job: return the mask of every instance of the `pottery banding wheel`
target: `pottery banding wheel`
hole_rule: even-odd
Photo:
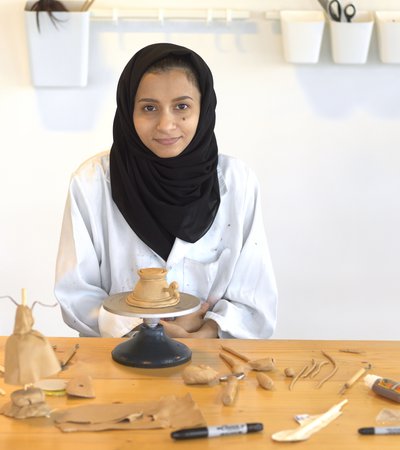
[[[107,311],[118,315],[143,318],[144,322],[140,327],[139,332],[129,339],[116,346],[112,352],[112,356],[115,361],[121,364],[128,366],[144,368],[157,368],[170,367],[186,363],[191,360],[191,350],[183,343],[170,338],[164,333],[163,326],[158,323],[159,319],[164,318],[171,318],[186,315],[197,311],[200,307],[200,299],[192,295],[184,293],[180,293],[180,301],[175,305],[159,308],[145,308],[132,306],[127,303],[126,299],[132,292],[125,292],[109,296],[104,302],[103,306]]]
[[[127,301],[127,297],[132,294],[130,291],[109,296],[103,303],[104,309],[110,312],[118,315],[142,318],[171,318],[186,315],[197,311],[200,307],[200,299],[192,295],[181,292],[179,302],[174,305],[160,308],[144,307],[131,306]]]

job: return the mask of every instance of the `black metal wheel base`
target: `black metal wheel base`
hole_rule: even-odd
[[[142,368],[160,368],[171,367],[183,364],[191,360],[192,352],[187,346],[170,338],[164,333],[164,329],[162,325],[158,323],[154,328],[142,323],[138,333],[126,341],[116,346],[112,352],[112,357],[114,361],[123,365]]]

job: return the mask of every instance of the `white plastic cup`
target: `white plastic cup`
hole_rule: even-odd
[[[367,61],[374,21],[373,15],[369,12],[358,12],[351,22],[337,22],[329,19],[331,40],[331,46],[333,61],[338,64],[363,64]]]
[[[400,63],[400,11],[376,11],[375,14],[377,26],[378,46],[381,63]]]
[[[90,11],[82,12],[76,9],[78,4],[67,1],[63,2],[70,12],[54,12],[53,14],[58,20],[54,24],[46,12],[39,12],[39,19],[40,31],[38,30],[36,12],[30,10],[32,2],[27,3],[24,12],[30,62],[31,77],[33,85],[39,87],[57,87],[86,86],[88,75],[89,29]]]
[[[281,11],[280,16],[282,32],[283,51],[285,60],[290,63],[318,63],[325,22],[325,17],[323,11]]]

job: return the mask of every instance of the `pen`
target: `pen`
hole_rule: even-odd
[[[206,438],[216,437],[230,435],[244,434],[261,431],[263,430],[263,423],[246,423],[244,424],[238,424],[215,426],[194,428],[188,429],[183,429],[175,431],[170,434],[173,439],[183,439]]]
[[[358,432],[363,435],[400,435],[400,427],[367,427],[363,428],[359,428]]]

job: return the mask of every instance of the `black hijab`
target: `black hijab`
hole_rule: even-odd
[[[192,243],[200,239],[212,225],[220,204],[220,197],[217,173],[218,151],[216,139],[214,134],[216,99],[211,71],[201,57],[187,48],[167,43],[148,45],[134,55],[123,70],[117,88],[117,107],[113,127],[113,143],[110,155],[110,171],[112,195],[114,201],[127,222],[137,236],[166,261],[176,237]],[[169,158],[160,158],[148,149],[141,141],[134,127],[133,120],[134,100],[141,78],[150,66],[171,54],[188,61],[197,76],[201,94],[201,104],[199,121],[195,135],[190,143],[180,155]]]

